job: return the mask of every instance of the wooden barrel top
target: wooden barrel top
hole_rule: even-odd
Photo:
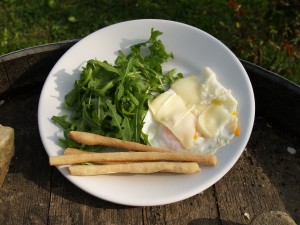
[[[0,57],[0,124],[15,128],[15,155],[10,165],[9,172],[0,190],[0,224],[144,224],[189,224],[218,225],[223,224],[230,225],[249,224],[254,217],[262,213],[270,211],[282,211],[288,213],[299,225],[300,221],[300,121],[300,90],[299,86],[271,72],[245,61],[241,60],[250,78],[254,90],[256,105],[256,115],[253,131],[246,148],[241,157],[235,165],[223,178],[210,188],[201,193],[182,201],[162,206],[140,207],[125,206],[112,203],[94,197],[84,192],[72,184],[60,174],[56,168],[49,166],[48,157],[40,139],[37,120],[37,110],[39,97],[42,86],[51,69],[64,52],[70,48],[77,40],[63,42],[34,47],[9,54]],[[296,154],[291,154],[287,148],[292,148],[296,150]]]

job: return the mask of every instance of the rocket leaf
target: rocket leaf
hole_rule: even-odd
[[[177,79],[183,77],[179,72],[177,75],[175,69],[163,73],[161,65],[174,57],[172,53],[168,53],[163,43],[157,38],[164,33],[157,30],[151,29],[151,34],[149,40],[130,46],[130,52],[127,56],[120,50],[114,66],[105,61],[100,61],[93,59],[88,61],[81,74],[80,79],[75,81],[73,89],[65,96],[64,107],[70,110],[70,114],[61,117],[53,115],[52,120],[64,129],[64,134],[71,130],[87,131],[121,139],[131,141],[147,144],[147,135],[142,132],[143,122],[148,109],[147,102],[156,95],[161,93],[168,89],[171,84]],[[71,147],[75,144],[65,135],[65,140],[60,141],[67,147]],[[83,144],[80,148],[87,149]]]

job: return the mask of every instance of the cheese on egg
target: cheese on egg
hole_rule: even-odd
[[[161,94],[153,100],[152,99],[151,103],[148,103],[148,105],[154,115],[157,115],[158,111],[161,107],[165,107],[163,105],[169,100],[173,97],[174,97],[175,92],[174,92],[170,90],[168,91],[167,91]]]
[[[190,75],[190,76],[180,79],[176,80],[171,86],[171,89],[175,91],[178,95],[180,95],[184,102],[189,106],[197,104],[201,102],[201,94],[202,88],[200,83],[198,79],[195,75]]]
[[[209,153],[213,153],[220,148],[229,142],[235,135],[238,120],[236,114],[237,102],[229,90],[224,87],[217,81],[215,73],[208,67],[205,67],[199,75],[191,75],[177,80],[171,85],[171,89],[164,93],[158,96],[153,100],[148,103],[151,117],[147,116],[146,118],[151,119],[151,123],[158,123],[158,127],[163,126],[167,128],[181,144],[184,149]],[[145,130],[143,130],[146,134],[149,130],[149,139],[150,144],[154,143],[158,147],[171,147],[166,145],[171,142],[171,146],[179,146],[173,143],[175,139],[171,138],[171,141],[160,140],[166,137],[170,137],[170,135],[163,135],[160,131],[153,135],[153,130],[147,129],[147,121]],[[161,130],[165,132],[166,129]]]
[[[189,149],[192,145],[193,139],[195,132],[196,118],[191,112],[194,106],[188,108],[182,98],[173,91],[167,91],[148,103],[149,108],[152,112],[156,121],[162,124],[168,128],[175,135],[185,148]]]
[[[212,104],[204,110],[204,112],[199,115],[198,120],[197,127],[201,133],[202,134],[206,137],[217,137],[221,129],[223,129],[226,124],[229,120],[231,118],[232,114],[228,112],[225,108],[223,104]]]

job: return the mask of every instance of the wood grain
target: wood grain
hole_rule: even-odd
[[[203,192],[180,202],[166,205],[149,207],[132,207],[115,204],[96,198],[84,192],[72,184],[60,174],[56,168],[51,168],[48,164],[48,157],[44,149],[39,136],[37,121],[37,109],[41,84],[49,72],[51,66],[67,48],[62,49],[58,48],[47,49],[47,53],[38,55],[42,52],[28,52],[29,58],[23,53],[19,56],[27,62],[14,61],[23,68],[14,68],[12,63],[13,57],[0,60],[0,73],[4,73],[4,61],[9,72],[8,76],[12,76],[15,80],[16,93],[12,94],[7,89],[3,92],[10,95],[0,107],[0,123],[14,128],[16,136],[15,142],[16,152],[11,164],[9,172],[0,190],[0,224],[113,224],[173,224],[206,225],[232,225],[249,224],[246,213],[252,218],[263,212],[274,210],[286,211],[299,225],[300,191],[300,162],[299,151],[293,156],[286,151],[286,147],[293,147],[300,150],[300,141],[298,137],[292,130],[264,117],[256,117],[255,124],[247,149],[232,169],[217,183]],[[36,82],[34,86],[10,73],[18,72],[20,77],[24,76]],[[264,115],[265,107],[258,107],[257,115]],[[8,82],[1,75],[2,83]],[[255,79],[253,79],[254,91],[256,87]],[[25,91],[18,92],[19,87]],[[265,86],[261,82],[258,87]],[[256,75],[253,70],[251,76]],[[257,104],[264,104],[259,100]],[[272,107],[270,101],[267,106]],[[257,94],[255,98],[261,98]]]

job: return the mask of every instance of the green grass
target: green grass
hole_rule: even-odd
[[[66,0],[62,1],[54,0],[1,0],[0,5],[0,55],[32,46],[66,40],[82,38],[92,32],[108,25],[127,20],[146,18],[155,18],[173,20],[189,24],[199,28],[211,34],[220,40],[226,45],[240,58],[254,63],[279,74],[300,85],[300,2],[296,0],[272,0],[268,1],[258,0],[219,0],[211,1],[189,0],[157,0],[153,1],[147,0],[134,1],[126,0],[92,0],[88,1],[80,0]]]

